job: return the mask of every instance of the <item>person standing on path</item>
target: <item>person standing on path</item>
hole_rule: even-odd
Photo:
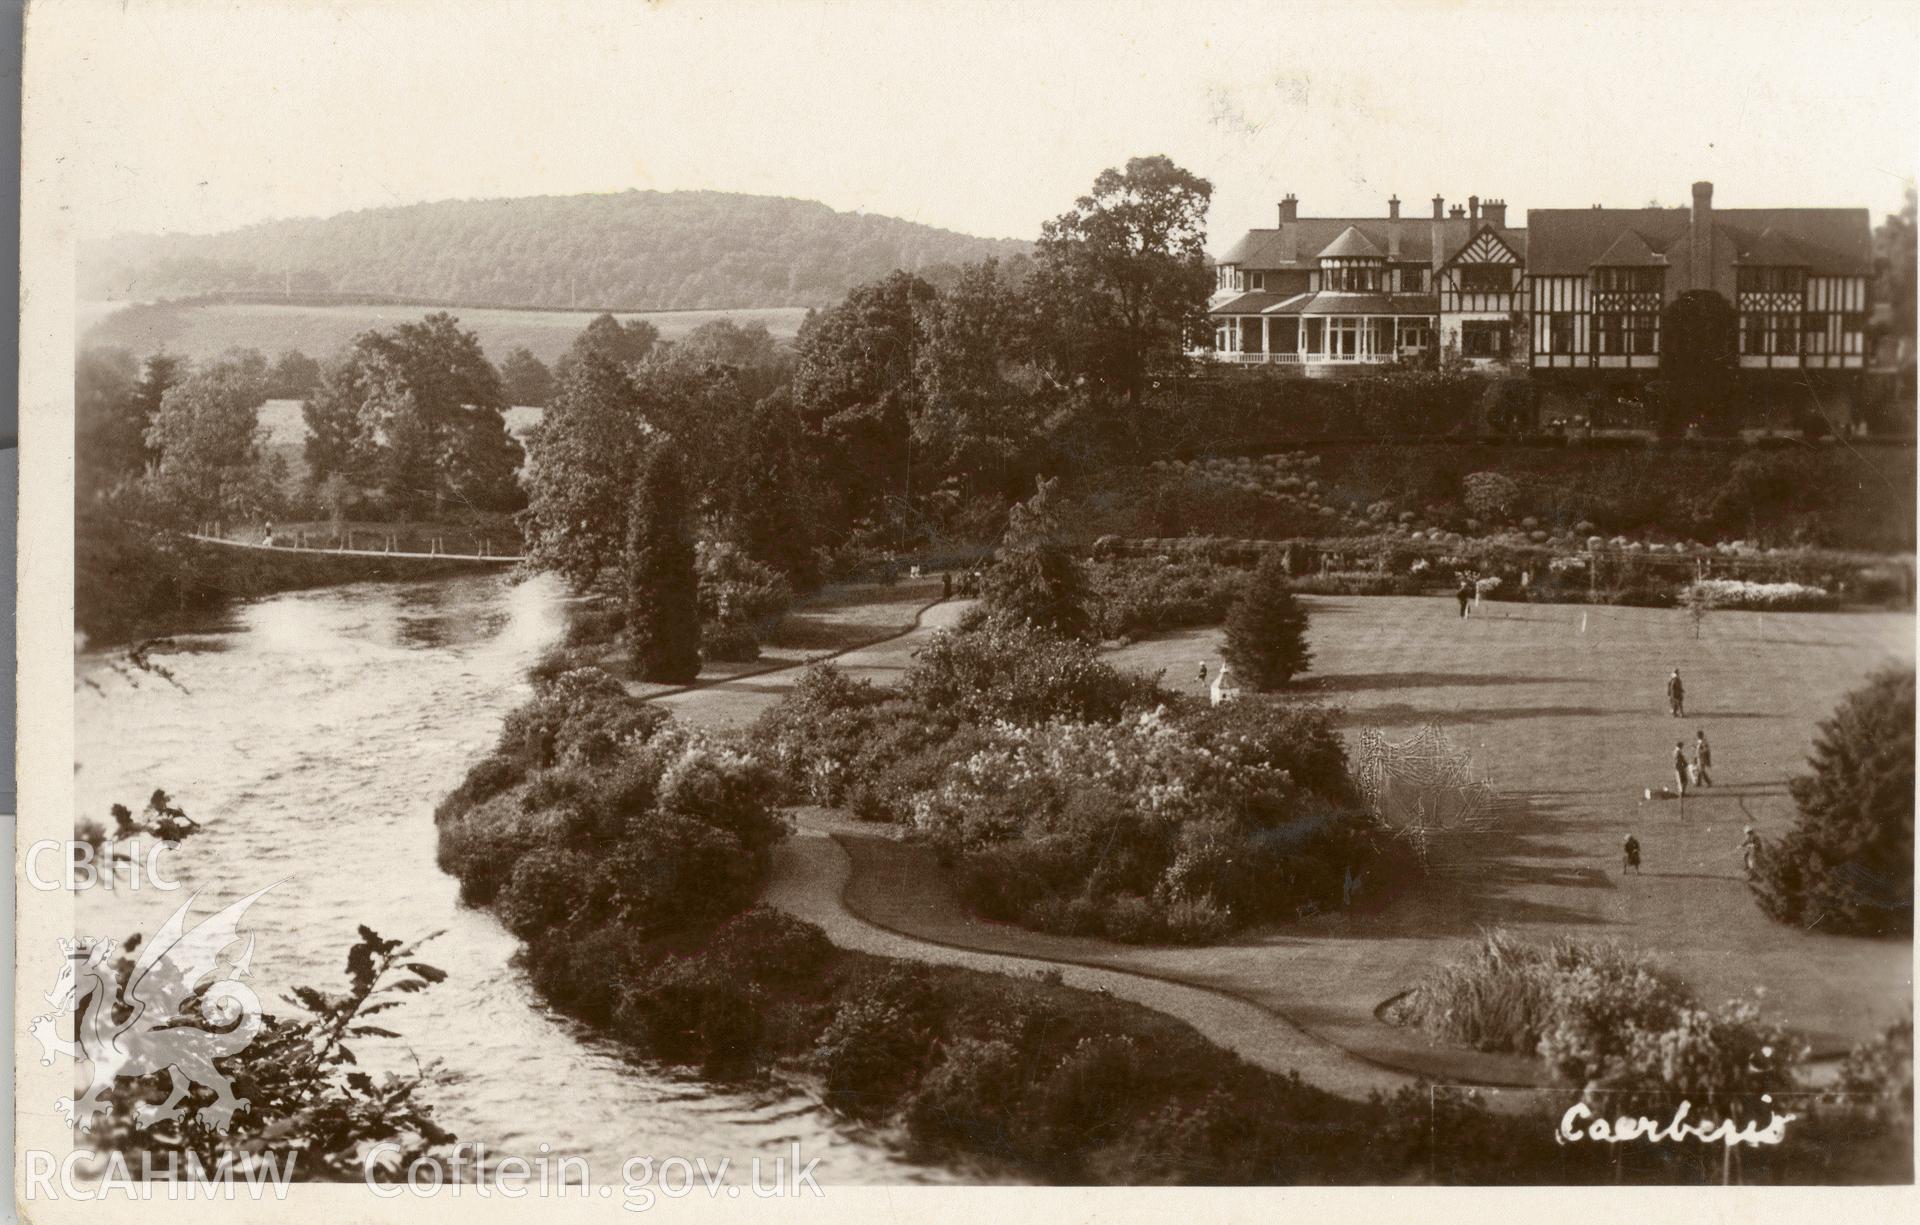
[[[1711,749],[1702,729],[1697,729],[1695,749],[1695,781],[1698,786],[1709,787],[1713,786],[1710,774],[1711,760]]]
[[[1628,869],[1637,874],[1641,874],[1640,857],[1640,845],[1635,837],[1630,834],[1625,837],[1623,844],[1623,876]]]
[[[1669,702],[1671,716],[1676,718],[1683,717],[1685,692],[1683,683],[1676,667],[1670,675],[1667,684],[1667,695]]]
[[[1204,692],[1207,690],[1209,678],[1209,671],[1207,662],[1203,659],[1198,666],[1198,677],[1200,686]]]
[[[1741,852],[1745,871],[1748,876],[1753,876],[1760,847],[1760,841],[1754,828],[1749,825],[1745,827],[1743,839],[1738,848]]]
[[[1459,605],[1459,616],[1464,620],[1468,615],[1469,605],[1475,594],[1474,587],[1468,579],[1463,577],[1456,595]]]
[[[1689,764],[1686,758],[1683,742],[1676,742],[1674,747],[1673,766],[1679,797],[1684,801],[1688,788],[1688,774]]]

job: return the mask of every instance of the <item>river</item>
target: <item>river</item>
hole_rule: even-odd
[[[742,1178],[752,1156],[819,1156],[818,1180],[842,1184],[948,1181],[953,1175],[904,1161],[880,1139],[831,1115],[803,1088],[782,1083],[724,1088],[641,1061],[543,1005],[511,958],[519,943],[491,917],[458,904],[456,882],[434,865],[433,807],[495,739],[504,714],[527,695],[526,670],[563,632],[566,600],[545,578],[516,585],[492,574],[413,583],[361,584],[283,594],[241,605],[154,655],[174,680],[113,666],[110,655],[82,653],[77,670],[77,813],[111,826],[108,807],[118,801],[138,812],[157,786],[205,827],[162,861],[185,890],[204,889],[193,913],[201,916],[270,882],[281,882],[249,911],[245,925],[257,934],[253,984],[270,1012],[295,984],[339,990],[358,924],[407,940],[445,929],[420,954],[450,977],[380,1018],[405,1041],[368,1039],[360,1057],[394,1066],[438,1059],[450,1078],[422,1093],[445,1127],[497,1154],[586,1156],[597,1182],[632,1156],[729,1159]],[[82,933],[117,938],[154,929],[188,894],[121,887],[83,891],[77,911]]]

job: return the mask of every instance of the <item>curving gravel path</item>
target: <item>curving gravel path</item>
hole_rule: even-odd
[[[1280,1073],[1293,1071],[1318,1088],[1359,1098],[1374,1090],[1391,1091],[1414,1081],[1410,1076],[1366,1062],[1300,1030],[1270,1010],[1231,994],[1126,971],[1103,969],[1036,956],[984,951],[935,942],[882,927],[849,911],[844,896],[852,875],[852,860],[833,836],[848,820],[830,809],[795,809],[796,833],[778,849],[763,902],[821,927],[835,944],[859,951],[995,973],[1025,975],[1049,968],[1058,970],[1065,985],[1121,997],[1182,1020],[1213,1041],[1261,1067]]]

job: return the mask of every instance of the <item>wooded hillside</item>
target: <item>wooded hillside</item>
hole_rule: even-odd
[[[91,246],[82,255],[82,297],[89,300],[166,298],[215,293],[371,294],[467,305],[673,309],[830,305],[854,287],[898,269],[917,271],[994,256],[1008,258],[1030,252],[1029,242],[977,238],[889,217],[838,212],[819,202],[731,193],[630,191],[616,194],[445,202],[358,211],[329,218],[274,221],[218,235],[125,235]]]

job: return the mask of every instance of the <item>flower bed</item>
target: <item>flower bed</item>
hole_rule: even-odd
[[[1703,579],[1690,584],[1687,591],[1701,593],[1714,608],[1766,611],[1810,611],[1831,609],[1837,605],[1837,597],[1822,588],[1791,582],[1765,583],[1734,579]]]

